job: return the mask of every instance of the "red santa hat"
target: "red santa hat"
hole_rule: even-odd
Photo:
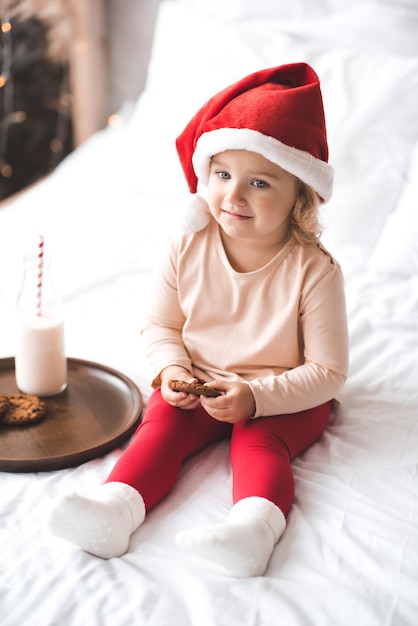
[[[315,190],[323,202],[329,201],[332,193],[333,169],[328,163],[328,149],[323,105],[319,79],[313,69],[306,63],[295,63],[263,70],[252,74],[216,94],[199,110],[176,140],[178,154],[190,191],[194,196],[186,221],[184,230],[190,232],[202,229],[207,224],[209,217],[206,201],[197,194],[198,181],[204,185],[208,183],[211,156],[230,149],[253,151],[296,176]]]

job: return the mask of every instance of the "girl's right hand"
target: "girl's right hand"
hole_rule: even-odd
[[[176,392],[169,388],[168,383],[169,380],[181,380],[190,383],[197,383],[198,379],[192,376],[190,372],[179,366],[169,366],[160,373],[161,383],[161,394],[164,400],[171,405],[180,408],[188,410],[196,408],[200,404],[200,400],[199,396],[182,392]]]

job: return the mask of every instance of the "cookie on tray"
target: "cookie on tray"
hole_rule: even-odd
[[[218,390],[199,383],[188,383],[184,381],[178,380],[169,380],[168,384],[170,388],[175,391],[188,393],[196,395],[205,395],[211,397],[216,397],[223,394]]]
[[[26,426],[37,422],[45,417],[46,410],[44,402],[40,400],[37,396],[21,393],[13,394],[7,396],[9,403],[8,407],[0,417],[0,425],[19,426]]]
[[[10,402],[7,395],[1,394],[0,395],[0,418],[5,413],[8,408],[10,404]]]

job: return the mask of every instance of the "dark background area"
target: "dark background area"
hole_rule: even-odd
[[[73,148],[72,136],[71,99],[69,91],[69,63],[52,62],[47,56],[48,42],[48,26],[36,17],[26,19],[14,18],[10,20],[11,28],[9,32],[0,31],[0,69],[6,63],[5,54],[11,54],[11,61],[9,73],[4,84],[0,89],[0,200],[4,199],[44,176],[53,169]]]

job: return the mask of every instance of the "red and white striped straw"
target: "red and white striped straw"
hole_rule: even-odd
[[[42,235],[40,235],[38,245],[38,252],[37,275],[37,289],[36,302],[37,314],[38,316],[42,315],[42,296],[43,276],[44,254],[44,239]]]

